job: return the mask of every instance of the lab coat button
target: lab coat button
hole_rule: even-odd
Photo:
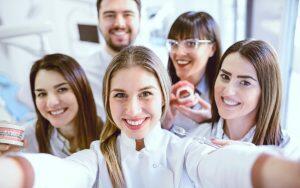
[[[153,168],[157,168],[159,165],[154,163],[153,166]]]

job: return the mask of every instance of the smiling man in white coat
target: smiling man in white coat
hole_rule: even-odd
[[[104,121],[106,119],[102,102],[102,82],[104,75],[106,69],[113,57],[120,51],[124,48],[134,43],[135,40],[139,32],[140,27],[141,13],[141,4],[140,0],[97,0],[97,9],[98,13],[99,29],[104,38],[105,42],[98,51],[86,59],[80,62],[85,71],[92,88],[97,108],[98,116],[99,114]]]

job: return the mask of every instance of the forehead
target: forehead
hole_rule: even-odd
[[[65,78],[59,73],[57,71],[47,70],[39,70],[36,76],[35,81],[35,88],[38,88],[51,87],[63,82],[67,82]]]
[[[159,84],[157,79],[155,75],[151,72],[140,66],[135,66],[127,68],[126,68],[119,70],[115,72],[111,80],[111,89],[116,88],[120,88],[126,90],[132,90],[139,89],[144,87],[151,86],[158,88],[159,88]]]
[[[237,52],[229,54],[229,55],[225,58],[221,68],[229,72],[234,75],[249,75],[255,78],[257,77],[257,74],[255,69],[251,62],[242,56]]]
[[[103,0],[100,5],[100,13],[106,12],[109,11],[116,11],[114,12],[126,11],[139,12],[138,10],[137,3],[133,0]]]

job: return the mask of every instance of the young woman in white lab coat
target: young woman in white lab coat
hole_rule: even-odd
[[[212,123],[204,124],[198,127],[192,136],[203,136],[207,138],[228,139],[252,143],[256,145],[274,145],[284,149],[286,155],[294,159],[300,159],[300,143],[298,143],[288,135],[286,131],[282,130],[280,122],[280,112],[282,93],[282,87],[277,55],[271,46],[265,42],[260,40],[244,40],[236,43],[227,49],[221,59],[218,69],[218,74],[214,83],[214,94],[212,97]],[[222,145],[232,142],[226,141],[214,140],[214,143]]]
[[[30,80],[31,92],[37,116],[36,122],[30,124],[26,124],[25,128],[25,138],[27,145],[24,149],[25,152],[42,153],[48,153],[60,157],[66,157],[80,150],[89,148],[92,141],[99,139],[103,124],[100,118],[97,117],[96,108],[91,89],[84,72],[76,60],[69,56],[62,54],[49,54],[38,60],[33,65],[30,72]],[[0,154],[12,150],[16,150],[21,149],[8,145],[0,144]]]
[[[170,29],[167,41],[167,46],[169,53],[168,70],[172,83],[172,93],[170,109],[163,124],[163,128],[167,129],[182,137],[188,135],[204,121],[211,118],[211,113],[210,96],[213,90],[212,87],[216,72],[216,68],[221,56],[221,46],[220,37],[217,24],[211,15],[205,12],[195,12],[191,11],[182,14],[175,20]],[[175,92],[188,85],[191,87],[198,97],[191,106],[186,107],[179,102]]]
[[[99,141],[93,142],[89,150],[83,150],[63,159],[44,154],[20,154],[16,156],[0,159],[0,186],[19,186],[24,185],[38,187],[127,187],[135,188],[142,187],[245,187],[260,186],[271,187],[273,183],[279,186],[300,186],[300,181],[296,178],[300,173],[300,165],[274,157],[260,151],[255,147],[248,147],[241,145],[232,145],[219,149],[200,143],[193,139],[181,139],[175,135],[161,128],[161,121],[168,108],[170,91],[170,82],[162,64],[157,56],[147,48],[131,46],[123,50],[113,59],[106,72],[103,86],[103,98],[107,116],[107,121]]]

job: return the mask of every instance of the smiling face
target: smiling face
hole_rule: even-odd
[[[68,126],[73,126],[75,118],[78,112],[78,105],[76,97],[70,86],[66,80],[62,75],[55,71],[40,70],[37,74],[34,85],[35,91],[34,90],[35,96],[35,100],[37,108],[43,117],[49,121],[51,125],[57,128],[60,128]]]
[[[157,79],[154,74],[150,72],[139,66],[134,66],[129,68],[118,70],[120,71],[115,72],[111,80],[111,84],[109,98],[109,105],[113,120],[119,129],[125,133],[129,137],[135,139],[143,139],[149,132],[154,126],[158,126],[161,118],[162,112],[162,106],[163,102],[162,98],[162,93]]]
[[[107,45],[113,50],[117,52],[131,44],[136,38],[139,31],[140,17],[138,7],[136,2],[132,0],[103,0],[101,3],[99,13],[99,22],[100,30],[103,35]]]
[[[237,52],[228,55],[224,60],[220,71],[217,78],[214,88],[215,101],[220,115],[223,119],[228,120],[240,120],[243,122],[255,122],[256,118],[257,112],[259,108],[258,104],[260,99],[261,94],[261,90],[260,85],[258,81],[256,70],[250,62],[244,58]]]
[[[205,72],[206,67],[208,60],[214,53],[214,49],[213,44],[202,44],[198,47],[193,49],[189,49],[189,50],[180,45],[179,44],[178,49],[170,52],[170,57],[175,68],[177,76],[182,80],[186,80],[194,84],[194,85],[198,84],[198,83]]]

